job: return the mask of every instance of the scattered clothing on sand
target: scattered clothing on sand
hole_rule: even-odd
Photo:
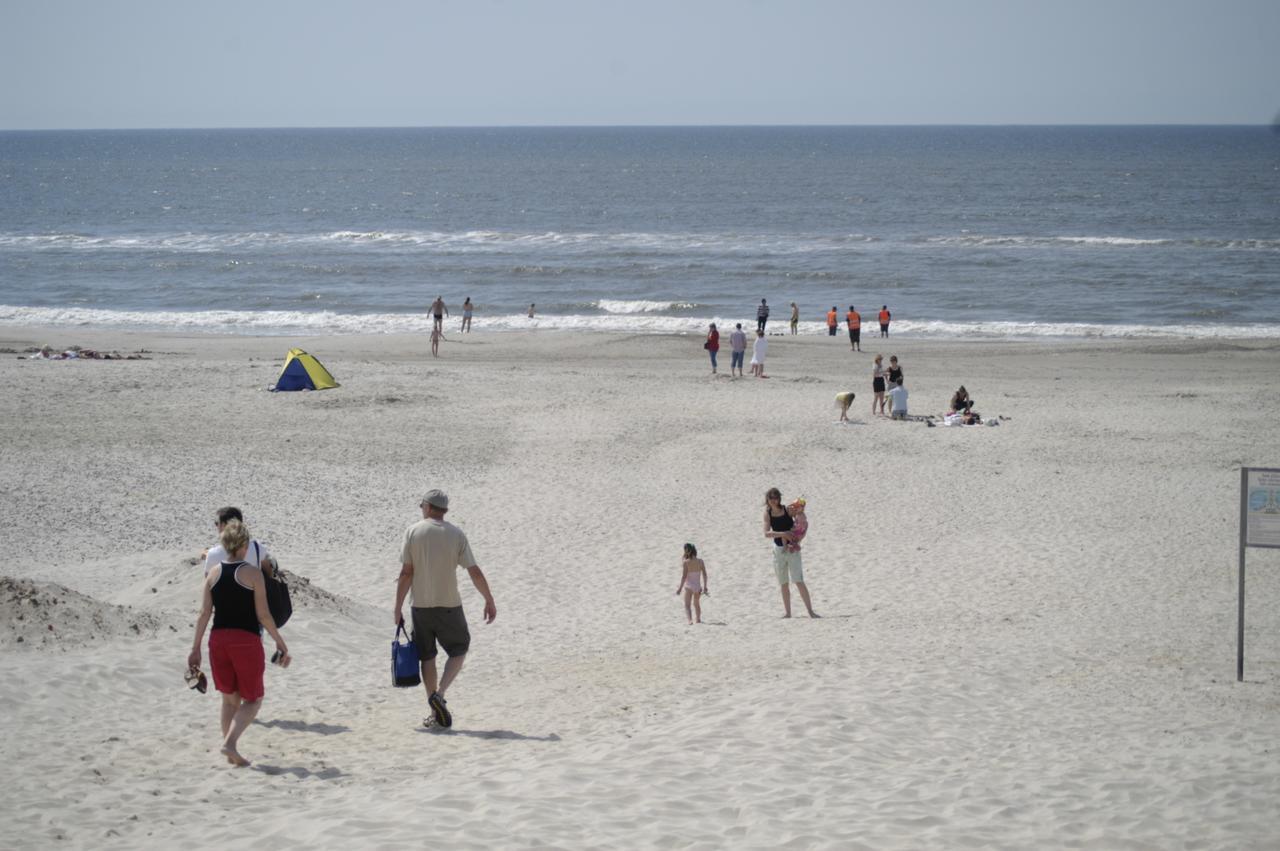
[[[49,345],[38,349],[34,348],[27,349],[26,359],[39,360],[78,360],[82,359],[103,360],[136,360],[149,359],[144,355],[145,350],[128,354],[122,354],[118,351],[100,352],[96,350],[73,346],[66,350],[59,352],[54,350]]]

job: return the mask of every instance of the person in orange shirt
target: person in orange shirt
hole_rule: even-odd
[[[886,305],[883,305],[879,313],[880,335],[883,339],[889,337],[889,325],[891,318],[891,314]]]
[[[834,305],[831,310],[827,313],[827,321],[829,336],[835,336],[838,325],[838,310]]]
[[[859,314],[851,304],[846,319],[851,345],[851,350],[861,351],[860,346],[860,334],[861,318]]]

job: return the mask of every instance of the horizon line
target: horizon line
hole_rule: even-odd
[[[172,126],[68,127],[26,127],[0,128],[1,133],[81,132],[229,131],[242,130],[265,131],[290,130],[416,130],[579,129],[718,129],[859,128],[872,129],[939,128],[1128,128],[1136,127],[1165,128],[1215,127],[1226,128],[1272,128],[1280,132],[1280,121],[1258,123],[1216,122],[1199,123],[1177,122],[1071,122],[1055,123],[1051,122],[899,123],[725,123],[699,124],[688,123],[614,124],[462,124],[416,125],[237,125],[211,126],[190,125]]]

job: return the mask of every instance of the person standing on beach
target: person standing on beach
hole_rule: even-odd
[[[767,378],[764,372],[765,357],[767,352],[768,342],[763,329],[757,329],[757,337],[753,345],[753,357],[751,361],[753,376],[760,378]]]
[[[794,584],[811,618],[819,617],[812,607],[810,596],[804,580],[802,560],[800,550],[790,551],[787,546],[794,543],[794,520],[782,502],[780,491],[776,488],[770,488],[766,493],[763,527],[765,537],[772,540],[775,576],[779,584],[784,608],[784,618],[791,618],[791,597],[789,583]]]
[[[889,335],[889,326],[891,319],[891,314],[886,305],[883,305],[879,315],[880,334],[881,338],[887,338]]]
[[[449,315],[448,309],[441,296],[437,296],[436,300],[431,304],[431,310],[433,317],[433,326],[435,330],[442,330],[443,317]]]
[[[838,310],[836,306],[833,306],[826,316],[829,336],[836,336],[838,324]]]
[[[860,338],[861,316],[855,309],[853,305],[850,305],[846,319],[851,346],[851,350],[861,351],[860,346]]]
[[[683,548],[682,571],[680,582],[676,591],[676,595],[684,594],[684,605],[687,621],[690,625],[701,622],[700,597],[705,593],[709,595],[709,587],[705,565],[702,559],[697,556],[697,549],[692,543],[686,543]]]
[[[719,333],[714,322],[710,324],[704,347],[709,353],[711,362],[713,375],[717,373],[717,357],[719,346]]]
[[[757,327],[759,332],[764,332],[770,311],[766,299],[762,298],[761,303],[757,310]]]
[[[441,328],[437,327],[433,327],[430,337],[431,351],[434,357],[438,357],[439,344],[443,337],[443,332]]]
[[[882,416],[885,414],[885,394],[886,386],[881,354],[877,354],[874,359],[873,370],[873,392],[872,413],[874,417],[877,413]]]
[[[790,305],[791,309],[790,326],[790,331],[791,335],[795,335],[798,333],[799,309],[795,302],[791,302]]]
[[[736,323],[735,331],[730,334],[731,354],[731,376],[735,375],[743,377],[743,364],[747,340],[741,323]]]
[[[470,297],[466,297],[463,306],[463,316],[461,330],[463,332],[470,333],[472,321],[473,306]]]
[[[890,387],[896,384],[902,383],[904,379],[904,370],[900,365],[897,356],[893,354],[890,358],[888,370],[888,383]]]
[[[444,520],[449,504],[447,494],[432,488],[420,500],[422,519],[406,529],[402,547],[402,566],[396,589],[394,620],[397,626],[403,622],[402,608],[406,595],[412,590],[412,638],[419,651],[422,678],[432,715],[426,726],[450,727],[453,721],[444,696],[461,669],[470,645],[470,635],[458,588],[457,567],[466,569],[473,584],[485,601],[483,615],[485,623],[492,623],[496,616],[496,606],[485,575],[475,560],[465,534],[460,529]],[[437,642],[448,656],[442,676],[437,681]]]
[[[261,569],[266,576],[270,576],[274,573],[275,563],[266,547],[257,540],[251,539],[245,559],[252,566]],[[215,528],[220,535],[228,523],[233,520],[243,524],[243,516],[239,507],[227,506],[218,509],[215,514]],[[204,572],[207,576],[213,567],[225,561],[230,561],[229,554],[219,542],[205,552]]]
[[[201,611],[196,623],[192,649],[187,659],[189,670],[198,673],[202,659],[201,644],[207,626],[212,618],[209,640],[209,660],[215,687],[222,695],[220,720],[223,739],[221,752],[230,764],[243,768],[251,764],[238,751],[238,741],[258,713],[265,693],[263,678],[266,660],[260,635],[264,626],[275,642],[276,654],[272,661],[286,668],[291,661],[286,643],[280,634],[269,611],[262,570],[244,561],[252,539],[241,521],[233,518],[226,522],[220,532],[220,546],[229,555],[209,572],[203,582]]]

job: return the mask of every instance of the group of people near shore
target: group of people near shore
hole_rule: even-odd
[[[439,344],[446,339],[444,335],[443,324],[444,317],[449,316],[450,312],[442,296],[438,295],[429,308],[433,319],[430,337],[431,350],[434,357],[439,357]],[[462,306],[463,313],[459,332],[469,334],[471,330],[474,307],[470,297],[467,296]],[[529,311],[532,318],[533,309],[532,304]]]
[[[862,318],[854,305],[850,305],[845,320],[850,337],[851,349],[860,351],[860,339]],[[757,330],[764,333],[771,311],[766,299],[762,298],[757,310]],[[886,304],[882,306],[878,314],[881,338],[888,338],[892,316]],[[833,305],[826,315],[826,320],[829,336],[836,336],[839,320],[839,309]],[[791,302],[789,325],[791,335],[797,335],[801,311],[795,302]]]
[[[742,377],[747,343],[747,336],[740,323],[736,323],[735,331],[731,332],[729,340],[731,351],[731,376]],[[763,328],[757,327],[752,349],[753,354],[750,363],[752,375],[758,378],[767,378],[764,367],[768,344]],[[720,336],[716,323],[711,322],[703,347],[709,352],[713,375],[718,373],[718,352],[720,348]]]

